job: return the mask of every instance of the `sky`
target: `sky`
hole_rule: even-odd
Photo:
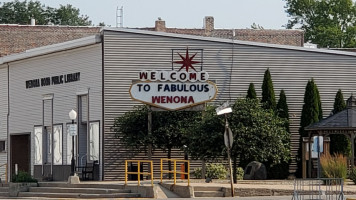
[[[203,28],[203,18],[206,16],[213,16],[214,20],[215,28],[250,28],[253,23],[259,24],[266,29],[284,29],[283,25],[287,23],[288,19],[284,9],[285,4],[285,0],[99,0],[38,0],[47,6],[58,8],[61,3],[63,5],[70,4],[80,9],[81,14],[88,15],[90,20],[96,25],[103,21],[106,25],[116,26],[116,9],[123,7],[123,26],[132,28],[139,27],[154,27],[155,22],[159,17],[166,22],[166,27],[189,28]],[[0,0],[0,2],[9,2],[9,0]]]

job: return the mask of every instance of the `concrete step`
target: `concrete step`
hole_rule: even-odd
[[[221,191],[195,191],[194,194],[195,197],[224,197],[224,193]]]
[[[222,187],[216,187],[202,186],[195,186],[194,189],[194,191],[222,191]]]
[[[0,197],[9,197],[9,192],[0,192]]]
[[[7,187],[0,187],[0,192],[8,192],[9,190],[9,188]]]
[[[65,187],[67,188],[57,187],[31,187],[29,190],[29,192],[34,192],[53,193],[73,193],[92,194],[103,194],[122,193],[130,193],[131,191],[127,189],[117,189],[97,188],[71,188]]]
[[[95,184],[87,183],[73,184],[69,184],[66,182],[40,182],[38,183],[39,187],[53,187],[70,188],[97,188],[114,189],[124,189],[124,185],[114,184]]]
[[[86,199],[93,198],[97,199],[100,198],[139,198],[140,196],[140,194],[134,193],[122,193],[102,194],[91,194],[71,193],[51,193],[33,192],[20,192],[18,197],[36,197],[55,198],[82,198]]]

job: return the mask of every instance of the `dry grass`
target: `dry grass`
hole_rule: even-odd
[[[335,154],[332,156],[329,154],[325,154],[320,157],[320,163],[323,170],[324,177],[329,178],[341,178],[346,179],[347,175],[347,159],[344,155],[340,154]]]

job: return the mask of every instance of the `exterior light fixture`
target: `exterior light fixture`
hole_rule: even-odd
[[[72,122],[69,133],[72,137],[72,151],[71,168],[71,174],[69,175],[74,176],[75,174],[75,166],[74,149],[74,138],[76,134],[76,126],[74,125],[74,121],[77,117],[77,113],[76,111],[72,109],[69,113],[69,117],[72,121]]]

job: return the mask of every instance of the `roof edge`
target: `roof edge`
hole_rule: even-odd
[[[90,45],[94,44],[99,43],[101,42],[101,38],[100,34],[96,34],[96,35],[86,37],[61,43],[45,46],[27,50],[23,52],[9,55],[8,56],[0,57],[0,64],[2,64],[16,61],[28,58],[39,56],[44,54],[48,54],[60,51],[68,50],[71,49]]]
[[[161,32],[142,30],[135,29],[121,28],[117,28],[105,27],[101,30],[104,31],[108,31],[121,32],[132,33],[141,34],[152,35],[168,37],[181,38],[199,40],[209,41],[216,42],[231,43],[243,45],[256,46],[260,47],[275,48],[293,50],[301,51],[305,51],[319,53],[333,54],[351,56],[355,56],[356,58],[356,53],[354,52],[339,51],[335,50],[323,49],[319,49],[309,48],[294,46],[265,43],[247,41],[237,40],[226,39],[213,37],[208,37],[191,35],[181,34],[171,33]]]

